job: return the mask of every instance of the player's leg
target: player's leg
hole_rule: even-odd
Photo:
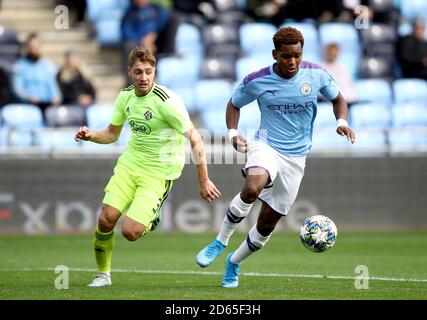
[[[246,239],[235,252],[229,254],[226,261],[226,268],[222,282],[222,286],[230,288],[238,286],[239,269],[241,263],[248,257],[255,252],[261,249],[268,241],[277,223],[283,215],[275,211],[267,204],[263,202],[257,223],[251,228]]]
[[[92,287],[99,287],[111,285],[111,278],[110,273],[112,257],[112,253],[114,246],[114,228],[121,215],[129,205],[135,191],[135,187],[132,182],[132,179],[119,164],[114,169],[114,174],[111,178],[105,189],[105,194],[95,233],[93,243],[96,261],[98,268],[98,273],[93,281],[88,285]]]
[[[202,267],[206,267],[213,262],[216,257],[221,254],[227,245],[230,238],[242,220],[249,214],[253,204],[256,200],[261,191],[265,188],[274,180],[277,173],[277,166],[274,153],[270,147],[261,143],[259,144],[254,144],[248,155],[248,160],[245,166],[243,173],[246,179],[242,191],[234,197],[221,224],[219,233],[214,241],[200,251],[196,257],[196,262]]]
[[[173,181],[153,178],[148,176],[137,177],[137,188],[134,199],[127,212],[122,228],[122,233],[125,238],[130,241],[135,241],[155,228],[160,223],[160,211],[163,204],[172,189]]]
[[[221,224],[219,232],[215,240],[199,252],[196,257],[196,262],[202,267],[206,267],[212,263],[216,257],[220,255],[228,244],[230,238],[240,223],[249,213],[253,204],[262,190],[267,184],[269,180],[269,173],[265,169],[258,167],[252,167],[245,170],[246,179],[242,191],[235,196],[231,202],[226,214]]]

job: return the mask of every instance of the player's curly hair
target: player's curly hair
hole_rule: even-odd
[[[148,62],[150,64],[154,67],[156,66],[156,60],[155,56],[151,53],[151,51],[144,47],[139,45],[135,47],[134,47],[130,53],[129,55],[128,62],[128,67],[132,67],[136,61],[144,62]]]
[[[291,27],[283,27],[285,28],[280,28],[275,34],[273,37],[273,41],[275,49],[279,50],[281,45],[284,44],[296,44],[300,41],[302,49],[304,45],[304,38],[301,32],[295,28]]]

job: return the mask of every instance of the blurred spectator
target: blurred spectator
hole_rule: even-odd
[[[8,71],[12,71],[12,65],[19,59],[21,49],[21,45],[18,39],[16,29],[8,28],[3,24],[0,17],[0,63],[2,63],[4,68],[6,68]]]
[[[15,102],[14,101],[13,93],[11,85],[10,76],[8,72],[0,65],[0,107],[9,103]]]
[[[87,107],[94,103],[95,97],[95,90],[90,80],[90,76],[91,74],[87,67],[81,60],[80,54],[76,51],[72,50],[67,52],[65,55],[65,63],[57,74],[57,78],[63,97],[63,104],[72,105],[78,105],[83,107]]]
[[[356,94],[355,85],[352,77],[348,69],[343,65],[338,62],[338,58],[340,51],[338,44],[334,43],[329,43],[324,49],[324,60],[322,65],[334,78],[338,84],[341,93],[347,102],[349,107],[356,102]]]
[[[173,0],[173,7],[175,11],[179,17],[181,22],[188,22],[193,24],[201,28],[206,24],[214,20],[217,14],[211,0]]]
[[[175,48],[175,38],[178,25],[178,21],[172,12],[152,3],[148,0],[133,0],[131,4],[125,13],[122,19],[121,29],[122,39],[125,44],[126,55],[125,55],[126,61],[128,53],[135,45],[139,44],[149,49],[155,54],[160,56],[174,54]]]
[[[425,39],[425,33],[426,29],[425,22],[422,18],[415,18],[412,24],[412,34],[399,39],[397,46],[397,51],[403,77],[408,78],[422,78],[427,80],[427,42]]]
[[[24,50],[24,56],[17,61],[13,78],[13,90],[21,102],[34,104],[39,106],[42,111],[49,105],[58,105],[60,102],[60,94],[56,79],[56,67],[52,62],[41,58],[41,41],[39,37],[36,33],[31,33],[25,41]]]

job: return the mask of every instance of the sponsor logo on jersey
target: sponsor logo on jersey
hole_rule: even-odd
[[[129,124],[131,127],[132,131],[138,134],[144,134],[148,135],[151,133],[151,129],[149,125],[143,122],[138,122],[134,120],[131,120],[130,119]]]

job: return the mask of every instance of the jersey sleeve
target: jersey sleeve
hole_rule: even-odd
[[[111,124],[115,126],[120,126],[124,124],[126,120],[125,107],[125,95],[122,91],[117,97],[115,102],[113,114],[111,121]]]
[[[163,113],[164,118],[173,129],[182,134],[186,132],[194,127],[187,110],[184,105],[180,97],[176,95],[172,95],[169,99],[164,102]]]
[[[238,86],[234,91],[232,95],[231,100],[232,104],[238,108],[242,108],[244,106],[255,100],[257,97],[253,83],[246,83],[246,77]]]
[[[323,70],[321,71],[320,80],[320,92],[325,98],[329,100],[333,100],[337,97],[339,93],[339,89],[338,85],[335,80],[327,71]]]

